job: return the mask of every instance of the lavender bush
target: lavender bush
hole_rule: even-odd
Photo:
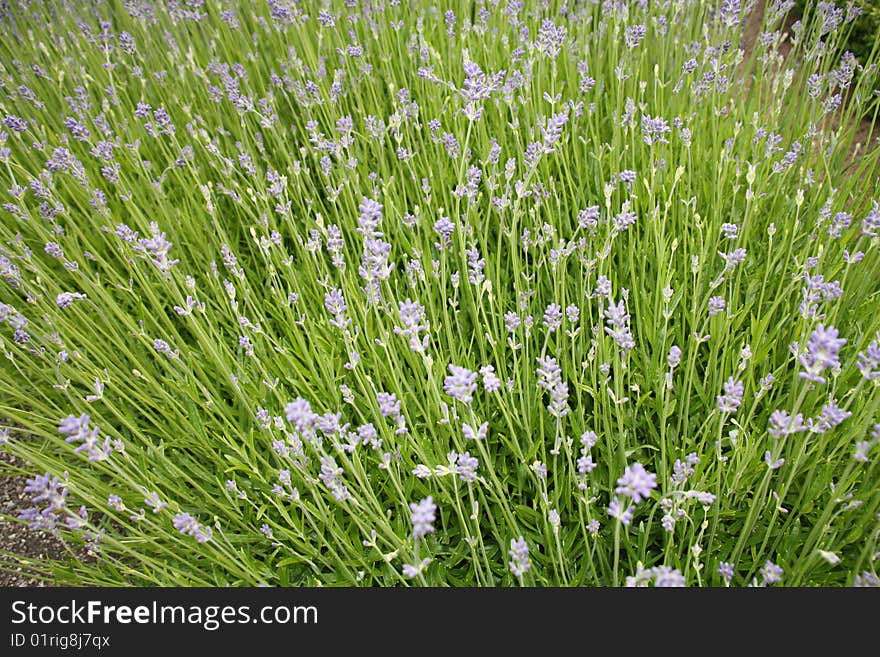
[[[853,147],[859,120],[877,120],[876,57],[860,62],[840,46],[859,7],[821,1],[787,32],[788,0],[767,1],[754,50],[744,46],[748,1],[485,1],[438,4],[419,1],[15,2],[4,5],[0,107],[0,279],[1,446],[30,465],[29,500],[15,521],[58,535],[85,557],[22,566],[59,583],[112,585],[864,585],[877,583],[880,443],[880,205],[877,144]]]

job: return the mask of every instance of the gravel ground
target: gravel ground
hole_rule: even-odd
[[[66,553],[63,544],[48,533],[32,531],[18,522],[5,520],[8,516],[17,517],[18,509],[27,504],[27,496],[24,492],[26,477],[9,475],[11,468],[23,466],[22,462],[8,454],[0,452],[0,550],[13,552],[31,559],[57,558]],[[11,587],[46,586],[43,582],[24,575],[14,560],[7,559],[0,555],[0,586]]]

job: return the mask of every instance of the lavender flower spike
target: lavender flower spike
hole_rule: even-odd
[[[411,521],[413,525],[413,534],[414,538],[420,538],[434,531],[433,523],[435,519],[435,513],[437,508],[433,501],[432,497],[429,496],[419,502],[410,504],[411,514]]]
[[[651,496],[651,491],[657,487],[657,478],[656,474],[647,472],[645,468],[640,463],[636,462],[631,465],[626,467],[624,473],[617,481],[618,486],[615,490],[615,493],[631,498],[635,504],[645,499]]]
[[[531,567],[529,556],[529,549],[523,536],[520,536],[516,539],[512,539],[510,546],[509,555],[511,559],[509,566],[512,573],[517,577],[522,577]]]
[[[838,337],[838,330],[830,325],[827,329],[824,325],[819,325],[811,335],[807,345],[807,352],[800,356],[799,360],[805,371],[799,373],[800,377],[823,385],[827,380],[820,374],[826,369],[840,367],[839,354],[840,348],[848,341]]]
[[[465,403],[470,403],[477,388],[478,373],[465,368],[450,364],[449,369],[450,374],[445,378],[443,386],[445,392],[451,397]]]

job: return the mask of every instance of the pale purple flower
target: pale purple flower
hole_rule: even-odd
[[[358,219],[358,232],[366,236],[375,236],[380,222],[382,218],[383,206],[376,201],[367,197],[363,197],[359,207],[360,213]]]
[[[3,124],[10,129],[17,133],[25,132],[28,128],[28,122],[20,117],[13,115],[6,115],[3,120]]]
[[[417,352],[422,352],[426,350],[428,345],[428,335],[420,336],[420,333],[428,330],[428,325],[425,319],[425,308],[419,303],[408,298],[404,301],[398,302],[399,308],[399,314],[402,326],[394,326],[394,332],[399,335],[408,336],[409,338],[410,349]]]
[[[166,356],[168,359],[176,359],[179,355],[179,350],[173,350],[167,342],[161,339],[157,338],[153,342],[153,347],[155,351]]]
[[[719,412],[727,414],[735,414],[742,402],[744,391],[744,384],[740,381],[736,381],[733,377],[729,377],[723,385],[724,394],[717,397]]]
[[[511,572],[517,577],[522,577],[531,567],[529,555],[529,548],[523,536],[511,540],[509,554],[510,558],[509,565]]]
[[[638,503],[644,499],[650,497],[651,491],[657,487],[656,474],[647,472],[644,467],[640,463],[636,462],[625,468],[625,472],[617,481],[617,486],[615,493],[631,498],[634,503]]]
[[[112,444],[110,438],[106,437],[102,442],[99,436],[99,427],[90,427],[90,415],[84,414],[78,417],[70,415],[61,420],[58,430],[61,434],[68,435],[64,442],[71,443],[82,442],[74,449],[75,453],[86,452],[90,461],[102,461],[108,458],[112,451]]]
[[[862,573],[855,575],[852,586],[855,587],[880,587],[880,579],[873,573],[869,571],[863,571]]]
[[[475,201],[479,192],[479,186],[482,179],[482,170],[477,166],[470,166],[465,174],[465,184],[456,186],[453,194],[459,198],[466,198],[470,201]],[[478,253],[476,258],[479,258]]]
[[[677,459],[673,465],[673,474],[671,475],[671,479],[674,485],[679,486],[683,486],[689,478],[694,473],[694,469],[690,463]]]
[[[598,436],[593,430],[588,430],[583,432],[580,438],[580,441],[584,449],[588,450],[595,446],[598,440]]]
[[[379,392],[377,395],[377,401],[380,408],[380,412],[383,417],[396,416],[400,414],[401,407],[401,403],[393,393]]]
[[[543,323],[550,333],[556,331],[561,326],[562,318],[562,309],[560,305],[554,303],[550,303],[545,310],[543,318]]]
[[[735,568],[733,563],[727,562],[720,562],[718,567],[717,572],[724,580],[725,582],[729,584],[733,577],[735,572]]]
[[[471,284],[475,285],[479,285],[484,281],[485,277],[483,272],[485,265],[485,260],[481,257],[475,245],[471,249],[467,249],[465,252],[468,258],[468,279]]]
[[[634,506],[625,506],[619,498],[615,497],[611,501],[608,508],[608,515],[620,521],[624,526],[628,526],[632,521],[635,508]]]
[[[561,370],[555,358],[549,356],[544,357],[537,357],[538,367],[536,371],[538,378],[538,386],[548,390],[551,390],[561,382]]]
[[[704,506],[709,506],[716,500],[716,496],[712,493],[701,491],[692,490],[685,493],[685,498],[689,500],[694,499]]]
[[[544,141],[543,146],[544,152],[549,154],[555,152],[553,147],[559,140],[562,136],[564,127],[568,121],[569,117],[567,110],[565,112],[553,114],[547,121],[546,127],[542,128],[542,132]]]
[[[741,21],[740,15],[741,11],[741,0],[722,0],[718,15],[721,22],[727,27],[733,27],[739,24]]]
[[[328,252],[331,256],[331,261],[334,267],[344,270],[346,265],[344,255],[344,242],[341,230],[337,225],[334,224],[327,227],[326,247]]]
[[[470,483],[476,480],[476,471],[479,464],[478,459],[470,455],[468,451],[460,454],[455,455],[456,459],[455,464],[455,471],[464,483]]]
[[[31,502],[38,506],[20,510],[19,518],[28,521],[32,529],[54,531],[56,522],[60,520],[60,514],[65,508],[68,494],[66,483],[47,472],[43,475],[37,475],[33,478],[26,481],[24,492],[31,494]]]
[[[378,449],[381,443],[378,438],[378,433],[375,427],[372,423],[369,423],[358,426],[356,436],[356,441],[366,445],[373,446],[374,449]]]
[[[412,474],[419,479],[426,479],[431,477],[432,473],[431,469],[427,466],[423,464],[419,464],[412,470]]]
[[[577,470],[580,475],[586,475],[594,470],[597,464],[593,460],[591,455],[586,455],[579,457],[576,463]]]
[[[405,577],[412,579],[420,575],[430,563],[431,559],[426,557],[417,565],[405,564],[402,567],[402,571]]]
[[[568,406],[568,401],[569,393],[567,384],[563,382],[558,382],[550,391],[550,402],[547,407],[549,411],[554,417],[561,418],[568,414],[570,410]]]
[[[791,434],[805,431],[808,428],[803,424],[804,417],[802,413],[798,413],[794,416],[790,416],[785,410],[776,410],[771,415],[769,419],[768,433],[775,438],[779,438]]]
[[[501,381],[495,373],[494,367],[491,365],[487,365],[480,368],[480,372],[485,390],[490,393],[497,392],[501,386]]]
[[[455,229],[455,224],[446,217],[442,217],[436,221],[433,228],[440,238],[440,242],[435,243],[435,247],[439,250],[443,250],[451,245],[451,238]]]
[[[746,248],[738,248],[729,253],[719,253],[725,262],[725,271],[732,271],[735,267],[744,262],[747,254]]]
[[[465,403],[470,403],[477,386],[478,373],[470,370],[466,368],[450,364],[449,369],[450,374],[444,379],[443,389],[451,397]]]
[[[880,347],[876,340],[870,343],[864,352],[858,353],[858,359],[857,366],[864,378],[868,380],[874,380],[880,377]]]
[[[465,74],[465,80],[459,92],[466,103],[464,114],[471,121],[478,120],[482,114],[481,103],[502,87],[506,71],[502,71],[488,75],[484,73],[478,65],[472,61],[465,61],[463,67]]]
[[[61,247],[57,243],[53,242],[47,242],[44,248],[45,252],[52,257],[58,259],[64,259],[64,253]]]
[[[823,406],[821,413],[815,420],[811,419],[807,422],[811,432],[816,433],[823,433],[839,425],[848,418],[852,416],[852,412],[844,411],[833,401]]]
[[[546,479],[548,471],[546,464],[540,461],[536,460],[531,466],[531,468],[539,479]]]
[[[686,586],[686,580],[679,570],[665,566],[658,566],[653,568],[654,586],[658,588],[677,588]]]
[[[853,457],[854,460],[865,463],[869,461],[868,455],[873,446],[873,443],[869,441],[858,441],[855,446],[855,451]]]
[[[318,417],[312,410],[309,402],[299,397],[297,397],[294,401],[287,404],[285,408],[286,419],[293,424],[296,431],[302,434],[311,434],[314,430]]]
[[[590,206],[578,213],[577,220],[579,226],[592,233],[598,225],[598,221],[600,217],[600,210],[598,205]]]
[[[466,440],[482,440],[487,437],[488,429],[488,422],[483,422],[479,427],[475,428],[467,424],[462,424],[462,432]]]
[[[723,235],[729,240],[734,240],[738,237],[739,231],[739,227],[737,224],[729,223],[724,223],[721,228]]]
[[[395,264],[390,262],[391,245],[381,239],[381,233],[374,232],[364,237],[362,260],[358,272],[365,282],[364,290],[370,303],[374,305],[380,302],[380,290],[381,282],[388,279]]]
[[[170,260],[168,257],[169,252],[173,245],[166,239],[166,234],[160,231],[158,224],[155,221],[150,224],[151,237],[138,240],[139,248],[144,251],[153,263],[160,271],[165,272],[180,261],[177,260]]]
[[[718,296],[714,296],[709,299],[709,316],[711,317],[718,314],[722,312],[726,309],[726,302],[723,297]]]
[[[872,210],[867,215],[862,224],[862,232],[865,236],[872,237],[877,237],[880,233],[880,203],[874,201]]]
[[[637,222],[637,215],[629,209],[629,204],[625,202],[624,206],[619,213],[614,216],[612,221],[614,232],[622,232]]]
[[[784,570],[779,566],[768,560],[760,570],[760,574],[763,580],[765,586],[773,583],[777,583],[781,581]]]
[[[624,40],[627,48],[632,49],[636,48],[646,36],[647,30],[645,26],[640,24],[636,24],[626,29],[624,36]]]
[[[349,493],[342,480],[343,469],[337,465],[335,459],[331,456],[328,456],[320,458],[321,470],[319,477],[337,501],[342,502],[350,497]]]
[[[437,508],[433,501],[432,497],[429,496],[419,502],[410,504],[411,514],[411,520],[413,527],[413,534],[414,538],[421,538],[434,531],[433,523],[435,519],[435,513]]]
[[[838,330],[832,326],[819,325],[810,336],[807,346],[807,352],[801,355],[799,361],[805,370],[798,374],[802,378],[822,384],[827,380],[820,374],[827,368],[835,368],[840,366],[839,357],[840,348],[848,341],[838,337]]]
[[[636,181],[637,177],[636,171],[627,169],[620,172],[618,178],[621,182],[628,185],[632,185]]]
[[[347,308],[343,294],[340,288],[335,288],[325,294],[325,307],[332,317],[329,323],[343,331],[350,323],[350,319],[346,317]]]
[[[566,33],[566,29],[564,25],[556,26],[552,20],[548,19],[544,19],[537,35],[536,48],[541,54],[551,59],[555,59],[559,54],[564,44]]]
[[[667,121],[661,117],[652,117],[648,115],[643,115],[642,120],[642,134],[644,143],[648,145],[653,145],[659,143],[669,143],[666,135],[672,131]]]
[[[161,501],[158,492],[152,491],[146,494],[144,501],[146,505],[152,508],[152,512],[155,514],[168,507],[167,503]]]
[[[616,304],[611,303],[604,313],[608,325],[605,328],[606,333],[612,337],[621,349],[628,351],[635,347],[635,343],[629,328],[629,322],[630,316],[626,311],[625,305],[623,299]]]
[[[188,535],[196,539],[197,542],[202,543],[209,541],[212,537],[212,532],[211,528],[201,524],[189,513],[177,513],[173,520],[173,525],[181,534]]]
[[[764,460],[766,464],[771,470],[775,470],[780,468],[785,462],[785,458],[779,458],[773,461],[773,456],[769,450],[766,450],[764,456]]]
[[[519,316],[514,312],[508,311],[504,316],[505,327],[507,331],[514,334],[521,324],[521,320]]]
[[[835,214],[827,230],[829,236],[835,239],[840,238],[844,231],[851,225],[852,219],[852,215],[844,212],[840,212]]]

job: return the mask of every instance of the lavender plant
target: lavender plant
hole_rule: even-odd
[[[858,5],[818,2],[789,28],[791,2],[615,1],[319,1],[66,2],[4,3],[0,47],[0,345],[0,447],[26,462],[30,500],[12,520],[61,537],[72,556],[40,564],[18,556],[19,567],[59,583],[109,585],[876,585],[880,520],[880,313],[880,204],[877,142],[855,143],[859,121],[878,123],[877,46],[865,62],[842,50]],[[746,19],[756,11],[761,25],[754,47],[746,43]]]

